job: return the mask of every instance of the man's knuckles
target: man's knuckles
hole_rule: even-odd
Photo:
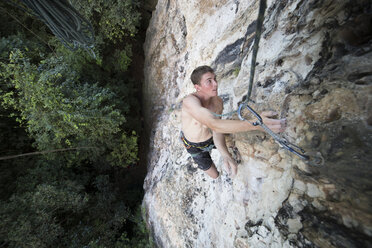
[[[261,116],[270,117],[276,116],[278,113],[274,111],[265,111],[261,113]]]

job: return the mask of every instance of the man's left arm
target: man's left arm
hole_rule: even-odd
[[[235,161],[231,156],[226,145],[225,134],[216,132],[217,131],[213,131],[213,140],[215,145],[217,149],[220,153],[223,158],[224,163],[226,170],[232,174],[234,176],[236,175],[237,169],[237,165]],[[223,104],[222,99],[219,98],[217,110],[217,114],[221,114],[223,110]]]
[[[237,172],[237,165],[235,161],[231,156],[231,155],[228,151],[228,149],[226,145],[225,135],[221,133],[213,132],[213,140],[215,145],[217,149],[220,153],[223,158],[224,164],[227,171],[233,175],[231,176],[235,176]]]

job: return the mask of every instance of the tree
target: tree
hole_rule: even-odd
[[[0,225],[0,240],[10,247],[82,247],[98,239],[100,244],[111,248],[116,241],[116,236],[120,236],[130,214],[129,210],[121,198],[119,193],[108,174],[97,175],[95,171],[88,173],[89,168],[82,168],[78,171],[73,168],[67,168],[62,162],[54,161],[39,161],[35,168],[29,169],[27,173],[16,181],[17,187],[11,198],[7,201],[1,202],[0,211],[0,217],[2,221]]]
[[[137,0],[124,0],[120,1],[116,0],[98,0],[84,1],[72,0],[71,2],[74,7],[93,24],[96,30],[96,37],[100,45],[105,39],[117,43],[128,40],[128,38],[132,38],[136,35],[140,19],[140,15],[138,11],[139,3]]]
[[[32,59],[27,56],[27,46],[24,53],[19,49],[15,49],[10,52],[8,63],[0,63],[2,69],[1,76],[8,86],[7,90],[0,94],[3,107],[12,108],[20,113],[20,118],[16,118],[21,124],[27,127],[27,131],[35,141],[36,148],[41,151],[69,147],[95,147],[81,152],[78,160],[89,159],[94,159],[109,151],[113,151],[109,159],[115,164],[113,158],[118,158],[122,166],[135,163],[137,155],[136,136],[135,132],[128,135],[119,128],[126,121],[121,111],[115,107],[116,95],[108,89],[100,87],[95,83],[80,83],[78,73],[65,63],[63,57],[56,57],[42,58],[38,64],[32,63]]]
[[[19,11],[1,3],[0,8],[9,8],[4,13],[11,13],[13,17],[1,15],[0,20],[14,20],[9,25],[10,29],[0,29],[2,37],[0,41],[0,137],[2,141],[6,139],[8,144],[5,155],[35,151],[47,151],[55,148],[94,147],[94,149],[81,149],[73,152],[51,153],[47,157],[37,156],[1,161],[0,216],[0,247],[149,247],[148,235],[141,217],[131,213],[142,197],[142,188],[131,191],[122,191],[126,166],[136,164],[138,156],[139,104],[136,95],[140,84],[129,78],[126,73],[131,62],[132,51],[130,43],[134,41],[139,18],[137,7],[129,1],[110,1],[94,0],[82,2],[74,1],[82,13],[92,21],[96,29],[97,45],[94,49],[98,56],[96,60],[83,50],[71,51],[61,45],[57,39],[53,38],[43,23],[30,16],[25,16]],[[21,25],[15,23],[32,20]]]

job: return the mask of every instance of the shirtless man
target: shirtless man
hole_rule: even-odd
[[[216,147],[222,156],[224,161],[225,167],[234,177],[237,171],[237,164],[231,156],[226,146],[224,134],[249,131],[254,130],[262,130],[261,126],[253,126],[250,122],[237,120],[221,120],[210,112],[221,114],[223,110],[223,103],[217,92],[218,88],[218,84],[213,69],[208,66],[199,66],[192,72],[191,79],[197,92],[191,94],[184,98],[182,106],[182,126],[181,139],[187,150],[189,152],[200,169],[204,171],[211,177],[215,179],[220,175],[211,159],[210,154],[211,149]],[[285,119],[274,119],[269,118],[277,114],[272,111],[262,112],[261,116],[265,124],[274,132],[283,132],[285,128]]]

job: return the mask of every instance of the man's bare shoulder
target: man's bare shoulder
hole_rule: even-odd
[[[194,95],[196,94],[193,93],[191,94],[190,94],[184,97],[183,100],[184,101],[191,101],[196,100],[200,101],[198,97]]]
[[[191,105],[196,105],[194,104],[201,105],[201,103],[198,97],[197,98],[194,94],[190,94],[188,95],[187,96],[183,98],[182,103],[182,107],[183,109],[189,107]]]

